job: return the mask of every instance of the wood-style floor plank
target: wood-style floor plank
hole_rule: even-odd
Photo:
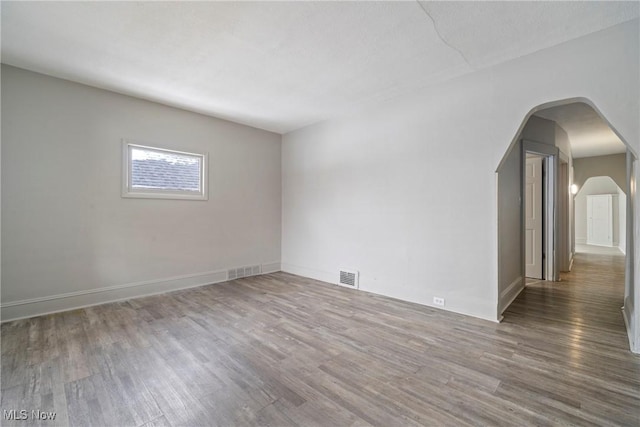
[[[500,324],[326,284],[281,272],[219,284],[6,323],[1,328],[2,354],[1,409],[56,411],[56,422],[3,420],[2,425],[141,426],[354,426],[601,425],[640,426],[640,357],[630,353],[621,312],[624,264],[620,254],[577,254],[573,273],[563,275],[561,283],[532,281],[505,314],[505,320]]]

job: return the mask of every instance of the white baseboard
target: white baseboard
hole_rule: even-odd
[[[633,353],[640,354],[640,348],[636,348],[633,337],[633,331],[631,330],[627,312],[624,306],[622,307],[622,311],[624,322],[625,324],[628,337],[630,349]]]
[[[500,294],[500,314],[502,314],[517,297],[524,288],[524,282],[523,277],[517,277],[514,281],[509,284]]]
[[[262,274],[274,273],[275,272],[281,271],[281,266],[280,262],[271,262],[269,263],[263,263],[262,266]]]
[[[158,294],[228,281],[227,270],[220,270],[131,283],[100,288],[29,299],[7,302],[0,304],[0,320],[4,322],[77,309],[113,302]],[[262,264],[263,274],[279,271],[280,263],[274,263]]]
[[[587,243],[586,244],[591,246],[606,247],[614,247],[617,245],[611,244],[613,245],[609,245],[603,244],[595,243],[587,241]]]
[[[299,266],[287,263],[281,263],[281,270],[285,272],[309,278],[333,284],[337,284],[337,268],[335,273],[332,273],[320,270],[304,267]]]
[[[587,239],[585,238],[576,238],[575,240],[575,244],[587,244]]]
[[[483,301],[469,301],[468,306],[474,308],[475,310],[462,309],[450,304],[446,307],[436,306],[430,301],[431,295],[428,299],[420,298],[416,298],[406,294],[402,295],[371,288],[367,284],[366,280],[363,280],[363,276],[360,276],[360,283],[358,289],[348,288],[355,292],[365,292],[399,300],[419,304],[428,307],[474,317],[496,323],[500,321],[495,317],[489,317],[485,314],[490,312],[495,313],[495,303],[490,307]],[[335,273],[325,271],[286,263],[281,263],[282,271],[288,273],[316,280],[331,285],[338,286],[338,267]]]

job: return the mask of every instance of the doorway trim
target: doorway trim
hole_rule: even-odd
[[[543,244],[544,248],[543,257],[543,280],[559,281],[558,268],[558,245],[557,232],[560,228],[558,210],[558,193],[556,184],[558,181],[559,147],[524,139],[521,144],[521,180],[522,184],[521,191],[521,200],[523,200],[526,193],[526,154],[529,153],[541,156],[544,162],[543,175]],[[521,238],[522,276],[526,280],[525,267],[526,243],[525,234],[525,224],[526,220],[525,209],[521,209]]]
[[[557,187],[558,191],[558,212],[560,228],[557,231],[557,236],[558,242],[557,246],[558,254],[558,262],[557,266],[558,272],[569,272],[572,266],[574,249],[571,239],[574,234],[574,215],[571,208],[573,208],[573,198],[570,194],[570,184],[571,186],[569,157],[560,151],[558,167],[558,183]]]

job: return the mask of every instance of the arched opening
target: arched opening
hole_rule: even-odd
[[[574,219],[576,252],[598,252],[599,247],[601,252],[626,254],[626,193],[610,176],[595,176],[587,179],[582,186],[575,184],[578,190],[574,197]]]
[[[616,245],[628,256],[624,265],[624,295],[620,286],[620,302],[627,325],[631,349],[637,351],[633,338],[636,326],[640,324],[634,302],[639,300],[640,290],[634,288],[634,265],[633,242],[636,156],[624,139],[588,99],[575,98],[541,105],[531,110],[524,119],[497,169],[498,268],[497,317],[502,320],[506,310],[527,287],[528,268],[533,259],[527,251],[541,251],[544,272],[538,279],[550,284],[562,280],[562,274],[571,270],[576,250],[577,226],[582,230],[583,223],[574,216],[576,199],[573,193],[593,185],[588,179],[597,176],[610,176],[611,183],[621,190],[610,191],[612,211],[615,203],[617,234],[611,233],[611,245]],[[531,204],[529,161],[542,158],[541,202]],[[528,206],[534,206],[536,215],[542,215],[542,241],[532,245],[528,225],[532,209]],[[619,165],[603,174],[601,169],[612,158]],[[584,202],[580,194],[579,203]],[[582,244],[582,233],[578,245]]]

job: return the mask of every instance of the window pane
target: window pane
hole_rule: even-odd
[[[131,187],[135,189],[146,189],[178,191],[200,192],[201,157],[153,150],[132,146],[131,151]]]

